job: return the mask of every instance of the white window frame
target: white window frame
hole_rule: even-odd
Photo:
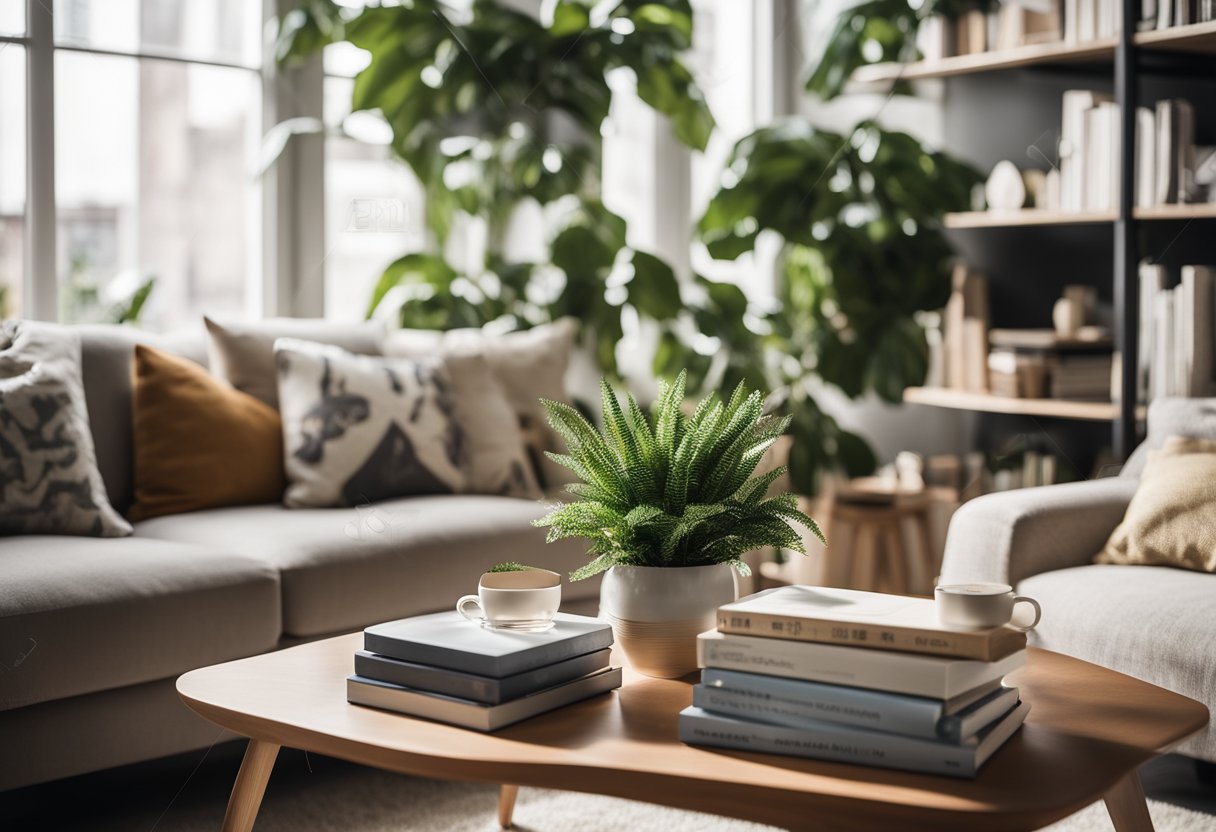
[[[25,0],[26,30],[24,36],[0,36],[0,46],[9,42],[24,47],[26,60],[26,189],[21,315],[29,319],[58,321],[59,272],[56,253],[55,86],[55,52],[61,51],[259,71],[246,65],[136,49],[124,51],[54,42],[54,6],[51,0]],[[260,273],[246,275],[246,307],[253,315],[309,316],[323,313],[323,183],[324,145],[322,136],[296,136],[260,182],[262,212]],[[320,58],[299,69],[281,72],[273,60],[273,40],[261,44],[262,105],[260,134],[282,120],[297,116],[321,116]],[[261,0],[264,23],[293,7],[298,0]]]

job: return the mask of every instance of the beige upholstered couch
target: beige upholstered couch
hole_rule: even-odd
[[[1167,567],[1096,565],[1091,562],[1125,512],[1149,453],[1172,435],[1216,438],[1216,399],[1168,399],[1154,402],[1148,414],[1149,437],[1135,452],[1118,477],[987,495],[967,503],[954,515],[949,530],[941,576],[943,581],[985,580],[1008,583],[1042,602],[1043,619],[1032,636],[1032,644],[1094,662],[1192,697],[1216,712],[1216,575]],[[1210,725],[1178,750],[1202,760],[1216,761],[1216,731]]]
[[[517,560],[565,572],[586,562],[578,542],[544,545],[544,532],[528,523],[544,511],[536,501],[469,495],[406,498],[354,509],[291,509],[270,505],[213,510],[136,522],[134,537],[106,539],[61,536],[0,536],[0,790],[204,747],[221,737],[219,730],[192,714],[178,699],[173,682],[184,671],[395,618],[446,608],[495,562]],[[79,327],[83,342],[83,377],[98,461],[111,501],[120,512],[129,507],[132,493],[131,353],[137,339],[205,363],[203,337],[156,337],[113,327]],[[595,598],[597,580],[566,585],[565,601]]]

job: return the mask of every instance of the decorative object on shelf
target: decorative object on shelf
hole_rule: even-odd
[[[668,321],[680,312],[680,288],[671,267],[658,258],[626,245],[626,221],[603,207],[600,194],[601,130],[613,97],[607,76],[619,67],[634,70],[639,98],[668,118],[678,141],[702,151],[715,122],[683,56],[692,45],[693,13],[689,3],[622,3],[602,8],[571,0],[547,4],[543,22],[504,0],[485,0],[460,8],[432,0],[351,10],[330,0],[310,0],[281,18],[277,52],[280,61],[290,64],[310,56],[330,42],[346,41],[370,54],[370,64],[354,78],[352,111],[380,111],[393,132],[390,150],[416,174],[426,193],[426,220],[434,239],[429,251],[409,253],[387,266],[370,300],[369,311],[389,312],[407,327],[434,329],[481,326],[495,320],[523,328],[573,315],[602,370],[613,374],[625,315]],[[508,257],[506,232],[520,205],[533,201],[547,208],[548,252],[541,262],[521,262]],[[485,253],[471,252],[459,268],[441,253],[456,220],[468,217],[485,226]],[[624,304],[606,293],[606,278],[616,268],[629,275]]]
[[[995,165],[985,185],[984,193],[989,210],[1001,212],[1019,210],[1026,204],[1027,190],[1021,173],[1013,162],[1003,159]]]
[[[766,495],[770,486],[784,471],[783,466],[753,477],[762,456],[789,424],[790,419],[764,416],[762,397],[740,385],[725,403],[712,393],[687,417],[682,410],[687,376],[682,372],[673,383],[662,383],[656,403],[648,416],[630,395],[624,408],[607,382],[602,382],[604,429],[602,435],[570,405],[545,401],[551,423],[565,438],[570,454],[553,456],[582,480],[567,488],[579,501],[560,506],[535,523],[549,528],[548,541],[578,536],[590,540],[591,562],[570,575],[574,581],[606,571],[601,608],[634,666],[650,676],[675,677],[696,670],[695,634],[713,626],[713,612],[736,592],[733,569],[750,574],[741,556],[758,548],[773,547],[806,552],[802,537],[790,524],[802,525],[823,540],[816,523],[799,509],[794,494]]]
[[[482,575],[479,581],[477,594],[463,596],[456,602],[456,610],[467,619],[489,629],[525,632],[543,632],[551,629],[561,601],[561,576],[553,571],[511,563],[497,565]]]
[[[959,262],[954,269],[952,283],[953,287],[945,308],[944,337],[943,347],[945,368],[946,386],[953,389],[985,393],[989,388],[987,359],[989,319],[988,285],[986,276]]]
[[[1086,326],[1097,302],[1096,288],[1089,286],[1071,285],[1065,287],[1061,298],[1056,301],[1053,307],[1052,318],[1055,331],[1060,338],[1070,339],[1077,337],[1082,327]]]

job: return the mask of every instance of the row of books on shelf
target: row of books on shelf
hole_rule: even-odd
[[[1025,664],[1026,635],[1008,626],[978,631],[954,631],[938,624],[933,600],[830,588],[791,586],[761,592],[720,608],[716,630],[698,636],[698,660],[703,669],[700,683],[693,688],[693,705],[680,712],[679,735],[687,743],[973,778],[989,757],[1015,733],[1030,711],[1016,687],[1004,685],[1004,678]]]
[[[1150,400],[1170,396],[1208,396],[1216,394],[1216,269],[1209,266],[1183,266],[1178,286],[1167,288],[1168,272],[1161,264],[1144,263],[1140,267],[1140,313],[1138,374],[1141,400]]]
[[[1059,42],[1077,46],[1118,37],[1121,30],[1122,0],[1047,0],[1033,4],[1000,3],[990,12],[975,10],[965,12],[956,18],[934,15],[922,22],[918,31],[917,44],[924,61],[935,61],[954,56],[1006,50],[1028,45]],[[1140,11],[1136,26],[1137,31],[1165,29],[1216,20],[1216,0],[1140,0]]]
[[[1141,14],[1137,26],[1138,31],[1149,31],[1212,21],[1216,20],[1216,0],[1140,0]]]
[[[1120,105],[1105,93],[1087,90],[1064,91],[1058,170],[1047,172],[1042,197],[1036,207],[1067,212],[1106,212],[1118,209],[1120,173]],[[1184,99],[1164,99],[1152,106],[1136,108],[1135,156],[1135,204],[1140,207],[1174,204],[1204,203],[1216,199],[1216,147],[1197,145],[1194,107]]]
[[[960,456],[952,454],[932,455],[924,459],[923,478],[926,486],[933,489],[944,489],[956,496],[954,502],[963,502],[988,493],[1055,484],[1064,480],[1066,473],[1061,467],[1059,458],[1053,453],[1026,448],[1019,452],[1003,453],[991,459],[982,451],[972,451]]]

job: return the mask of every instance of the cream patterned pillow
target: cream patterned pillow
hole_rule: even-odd
[[[274,344],[278,370],[278,398],[283,427],[287,489],[283,500],[287,506],[353,506],[406,495],[461,492],[466,488],[465,436],[454,416],[446,370],[437,362],[353,355],[337,347],[284,338]]]
[[[81,378],[79,337],[65,328],[27,321],[0,322],[0,534],[54,534],[111,537],[131,535],[132,527],[111,507],[97,465]]]
[[[576,323],[572,317],[563,319],[527,330],[492,336],[479,329],[460,329],[443,332],[404,329],[391,332],[385,340],[383,350],[386,355],[420,356],[425,355],[479,354],[483,356],[516,415],[534,466],[544,489],[555,489],[571,481],[573,476],[567,469],[546,457],[543,452],[566,453],[566,446],[561,437],[549,426],[541,398],[568,402],[565,380],[574,346]]]

